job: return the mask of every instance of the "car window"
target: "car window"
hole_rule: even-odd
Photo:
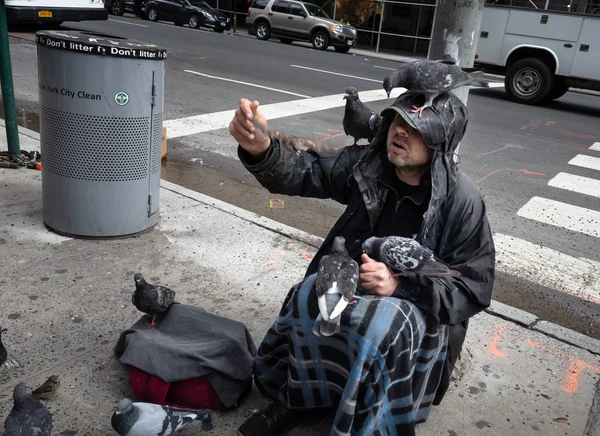
[[[301,16],[303,12],[305,12],[301,5],[296,3],[291,3],[290,12],[293,15],[297,16]]]
[[[273,12],[277,12],[289,14],[290,4],[289,2],[282,0],[277,0],[273,5],[271,9]]]
[[[331,19],[325,11],[324,11],[319,7],[313,4],[305,3],[305,6],[307,10],[309,15],[314,17],[318,17],[322,18]]]
[[[263,9],[265,9],[268,4],[270,0],[253,0],[250,6],[250,8]]]
[[[190,0],[189,2],[191,5],[200,7],[205,9],[212,10],[213,10],[211,6],[207,3],[205,1],[199,0]]]

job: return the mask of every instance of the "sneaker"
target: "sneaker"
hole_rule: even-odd
[[[238,436],[285,436],[292,428],[301,423],[313,423],[319,421],[323,416],[322,410],[316,409],[292,410],[285,407],[278,401],[274,401],[271,405],[253,415],[245,422],[241,426],[238,430]]]

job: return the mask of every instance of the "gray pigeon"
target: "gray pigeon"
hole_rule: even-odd
[[[6,362],[8,355],[7,351],[3,343],[2,342],[2,334],[7,331],[9,330],[5,329],[3,329],[0,325],[0,366],[1,366]]]
[[[323,256],[319,263],[315,285],[316,293],[318,300],[319,313],[313,327],[313,333],[317,336],[330,336],[340,331],[340,325],[341,313],[353,299],[358,285],[359,273],[358,263],[350,257],[345,247],[345,237],[338,236],[334,240],[330,254]]]
[[[132,302],[136,308],[152,317],[152,322],[146,325],[150,328],[154,329],[156,316],[164,314],[174,302],[175,292],[167,287],[148,284],[141,273],[135,273],[134,278],[136,289],[132,295]]]
[[[455,276],[461,276],[460,272],[449,268],[446,264],[436,259],[433,252],[429,249],[423,246],[413,239],[397,236],[389,236],[384,238],[372,237],[367,239],[362,246],[364,252],[370,257],[387,265],[396,275],[400,275],[404,272],[408,271],[428,276],[444,277]]]
[[[208,431],[213,430],[213,416],[211,411],[205,410],[192,410],[176,408],[170,406],[139,402],[134,403],[129,399],[125,398],[118,401],[111,419],[112,428],[121,436],[148,436],[152,435],[161,436],[171,435],[185,428],[196,426],[200,426],[201,430]]]
[[[419,113],[420,118],[424,109],[432,106],[434,99],[441,93],[449,91],[466,85],[484,87],[489,87],[489,83],[479,78],[484,74],[483,71],[477,71],[470,68],[468,73],[455,64],[451,61],[444,61],[422,60],[403,64],[387,76],[383,82],[383,87],[387,93],[388,98],[393,88],[398,87],[403,87],[414,93],[424,94],[425,102],[422,107],[413,107],[413,112]]]
[[[346,135],[354,137],[354,143],[351,147],[357,147],[357,143],[359,139],[366,138],[370,143],[376,135],[382,117],[377,113],[370,109],[360,101],[357,89],[353,87],[348,87],[343,98],[347,100],[346,102],[344,117],[342,123]]]
[[[13,393],[13,397],[14,405],[12,410],[5,421],[3,436],[50,436],[53,428],[52,416],[48,409],[38,400],[32,396],[28,387],[22,381],[15,386]]]

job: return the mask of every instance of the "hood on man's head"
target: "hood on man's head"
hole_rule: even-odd
[[[420,94],[405,93],[396,98],[393,104],[381,112],[383,118],[382,125],[386,128],[380,128],[380,133],[386,137],[388,128],[396,113],[400,114],[408,124],[419,131],[423,137],[426,145],[431,151],[453,154],[466,131],[468,120],[468,112],[466,107],[460,99],[452,93],[448,92],[439,95],[434,101],[432,107],[424,109],[420,119],[418,113],[411,112],[414,107],[421,107],[424,103],[424,96]]]

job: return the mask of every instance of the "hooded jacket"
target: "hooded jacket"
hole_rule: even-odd
[[[452,93],[439,95],[432,107],[424,110],[421,118],[411,111],[412,107],[421,105],[422,96],[406,93],[397,98],[393,105],[383,111],[381,125],[369,149],[346,147],[335,151],[320,153],[310,149],[298,154],[275,138],[271,138],[271,145],[260,161],[256,161],[243,148],[238,147],[238,156],[245,166],[263,186],[273,193],[319,198],[330,198],[347,206],[325,239],[307,270],[306,276],[316,272],[321,257],[330,251],[334,238],[342,232],[356,235],[356,239],[346,238],[348,252],[353,257],[360,257],[362,243],[368,236],[372,236],[390,191],[389,187],[382,182],[383,162],[387,159],[386,142],[389,127],[396,114],[400,115],[423,136],[431,161],[427,183],[431,189],[429,203],[415,240],[430,249],[451,268],[461,272],[461,276],[441,279],[405,274],[393,295],[411,301],[439,323],[448,325],[449,339],[446,361],[434,404],[440,403],[449,385],[452,372],[463,345],[469,318],[490,306],[495,273],[495,249],[484,202],[476,186],[463,173],[459,172],[454,160],[454,153],[466,130],[468,117],[466,106]]]

